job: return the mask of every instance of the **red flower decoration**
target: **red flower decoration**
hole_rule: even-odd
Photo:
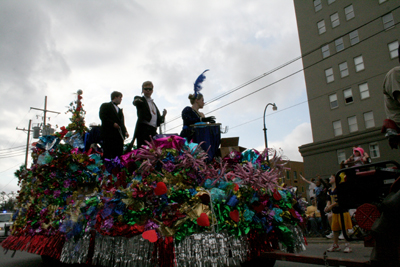
[[[164,182],[158,182],[155,189],[154,188],[154,192],[157,196],[162,195],[166,193],[167,193],[167,188]]]
[[[153,228],[153,230],[149,230],[142,233],[142,237],[147,240],[153,243],[157,241],[158,239],[158,237],[156,232]]]
[[[234,191],[238,191],[239,189],[239,185],[237,184],[235,184],[234,189]]]
[[[282,196],[280,194],[277,190],[274,190],[274,192],[273,196],[276,201],[277,201],[281,200]]]
[[[235,211],[231,211],[229,214],[230,218],[237,223],[238,221],[239,223],[239,214],[238,210],[233,210]]]
[[[257,206],[253,206],[253,207],[257,214],[258,213],[259,213],[263,211],[264,209],[264,205],[261,204]]]
[[[207,214],[205,213],[201,213],[200,217],[197,220],[197,224],[200,226],[210,226],[209,218]]]

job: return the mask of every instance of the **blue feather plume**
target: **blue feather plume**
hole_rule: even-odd
[[[198,93],[201,91],[202,87],[201,85],[202,83],[206,78],[207,77],[203,74],[208,71],[210,70],[209,69],[205,70],[202,74],[199,75],[194,84],[194,89],[195,97],[197,97]]]

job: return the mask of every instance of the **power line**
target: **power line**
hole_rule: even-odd
[[[290,60],[287,62],[273,69],[254,78],[234,88],[229,91],[218,96],[205,103],[205,105],[209,104],[222,98],[243,88],[248,85],[269,75],[293,63],[298,60],[315,52],[321,49],[321,47],[319,47],[311,50],[305,53],[300,56]],[[326,44],[332,43],[333,42],[337,39],[346,36],[352,32],[361,28],[381,18],[383,16],[379,16],[347,32],[325,43]],[[181,118],[181,116],[178,116],[165,123],[166,124]],[[388,13],[392,12],[400,7],[397,7],[386,13]],[[177,127],[172,128],[173,129]]]
[[[23,147],[26,147],[26,145],[22,145],[14,147],[4,149],[0,149],[0,151],[8,150],[15,149]]]
[[[19,165],[21,164],[19,163],[11,167],[0,172],[1,173],[3,173],[9,170],[14,168]]]
[[[0,159],[4,159],[14,157],[21,156],[25,155],[25,152],[22,153],[13,155],[4,156],[0,156]]]
[[[258,89],[233,101],[230,102],[220,107],[210,111],[204,114],[208,114],[212,112],[216,111],[225,107],[241,100],[256,93],[269,87],[290,77],[307,69],[320,63],[328,58],[333,56],[337,54],[338,53],[334,54],[333,54],[328,57],[322,58],[321,60],[317,61],[312,64],[288,75],[278,80]],[[377,35],[386,31],[386,29],[383,29],[369,36],[358,42],[358,44],[363,42],[373,37],[377,36]],[[179,125],[169,129],[166,131],[169,131],[182,126],[182,124],[179,124]],[[344,51],[353,47],[354,46],[349,46],[340,51],[340,52]],[[400,22],[394,24],[394,26],[399,24]],[[373,21],[376,20],[375,18]],[[332,93],[331,91],[330,94]]]
[[[276,113],[277,113],[293,108],[302,104],[307,103],[311,101],[316,100],[319,98],[325,97],[332,94],[332,92],[327,92],[327,93],[317,96],[307,100],[293,105],[276,111],[273,113],[265,115],[268,116],[273,115]],[[347,85],[337,89],[336,91],[338,91],[349,88],[349,86],[351,86],[359,84],[364,81],[368,79],[374,78],[385,74],[388,72],[386,71],[385,71],[369,77],[365,78],[367,79],[364,78],[351,84]],[[259,117],[250,121],[249,121],[229,128],[231,129],[236,128],[241,126],[255,121],[264,118],[262,117],[263,116]]]
[[[1,153],[0,158],[4,158],[11,157],[19,155],[24,154],[27,152],[25,151],[18,151],[20,152],[16,152],[11,154],[2,154]]]

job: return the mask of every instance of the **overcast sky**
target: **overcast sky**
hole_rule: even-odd
[[[110,101],[110,93],[115,90],[123,93],[122,107],[128,132],[133,135],[136,118],[136,109],[132,104],[133,96],[141,94],[141,84],[148,79],[154,83],[153,97],[159,109],[168,109],[166,129],[168,133],[180,133],[182,125],[180,115],[183,108],[189,105],[188,95],[193,92],[193,84],[199,74],[208,69],[202,91],[206,102],[219,97],[256,78],[260,79],[205,106],[202,112],[216,117],[218,122],[230,129],[222,137],[239,137],[239,146],[262,150],[264,146],[263,113],[267,103],[276,103],[278,110],[274,111],[268,106],[266,120],[269,147],[281,148],[286,156],[295,161],[303,161],[298,149],[300,145],[312,142],[309,114],[303,72],[284,78],[302,69],[301,59],[269,75],[270,71],[300,56],[300,51],[293,0],[243,1],[239,0],[201,1],[173,0],[114,1],[96,0],[42,1],[0,0],[0,91],[2,100],[0,138],[0,191],[18,191],[17,180],[12,173],[25,161],[26,133],[15,128],[27,128],[30,118],[35,125],[41,122],[43,113],[29,108],[44,108],[44,100],[47,95],[47,110],[57,111],[62,114],[48,114],[48,122],[55,126],[67,126],[71,114],[65,114],[68,104],[75,99],[77,90],[82,88],[84,108],[87,112],[85,124],[100,123],[98,113],[101,103]]]

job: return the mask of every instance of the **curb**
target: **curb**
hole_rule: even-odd
[[[308,244],[309,243],[329,243],[329,244],[333,243],[333,239],[329,239],[324,237],[305,237]],[[360,244],[365,242],[362,240],[357,240],[355,241],[351,241],[351,243],[356,244],[360,243]],[[339,240],[339,242],[347,242],[344,240]]]

